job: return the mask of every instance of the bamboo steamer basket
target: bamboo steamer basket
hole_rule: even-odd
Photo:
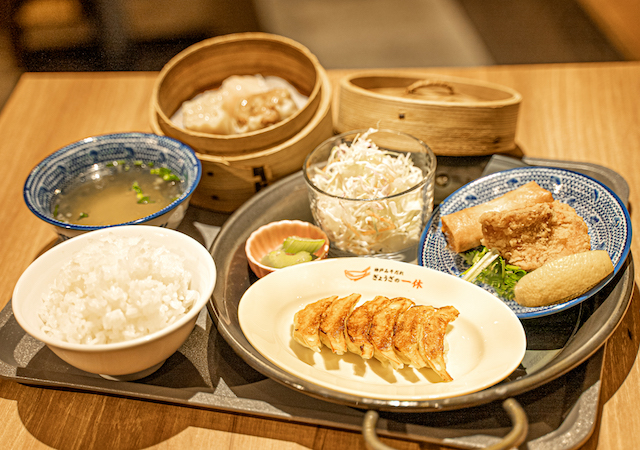
[[[154,132],[175,138],[189,145],[201,154],[222,155],[233,155],[246,154],[272,147],[288,140],[304,128],[314,115],[320,103],[323,83],[320,73],[323,69],[316,58],[306,47],[286,37],[264,33],[238,33],[204,40],[189,47],[176,55],[163,67],[153,87],[151,106],[151,124]],[[188,130],[176,125],[171,119],[184,102],[207,90],[219,88],[225,79],[234,75],[278,76],[289,82],[303,95],[308,97],[306,104],[291,116],[282,121],[263,129],[236,135],[219,135]]]
[[[322,70],[320,74],[323,84],[318,107],[314,115],[301,131],[288,140],[273,147],[248,154],[230,155],[226,156],[197,153],[202,165],[202,179],[191,197],[190,204],[210,210],[225,212],[232,212],[261,189],[301,169],[305,158],[315,147],[333,134],[333,125],[331,108],[332,102],[332,89],[326,73]]]
[[[408,133],[422,140],[430,146],[436,155],[453,156],[484,155],[511,151],[516,148],[515,137],[518,114],[522,97],[516,90],[500,85],[476,80],[438,75],[429,75],[404,71],[384,72],[367,71],[348,75],[339,81],[339,91],[337,100],[336,131],[340,133],[369,127],[394,129]]]

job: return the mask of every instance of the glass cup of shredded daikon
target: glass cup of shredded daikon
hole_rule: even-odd
[[[348,131],[324,141],[307,156],[303,166],[304,179],[307,185],[311,211],[317,224],[328,235],[331,245],[329,257],[357,256],[370,256],[412,262],[417,259],[418,247],[421,234],[433,210],[436,158],[431,149],[422,141],[406,133],[382,129]]]

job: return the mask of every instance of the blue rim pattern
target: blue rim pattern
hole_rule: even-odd
[[[185,144],[169,137],[146,133],[131,132],[100,135],[86,138],[63,147],[40,162],[31,172],[24,183],[23,198],[30,211],[42,220],[60,228],[87,231],[116,226],[145,223],[163,215],[176,207],[190,197],[200,181],[202,169],[200,161],[193,150]],[[156,164],[167,167],[180,176],[185,184],[185,189],[181,196],[161,210],[153,214],[130,222],[105,226],[93,226],[70,224],[53,219],[51,208],[51,201],[57,189],[63,187],[93,164],[125,159],[132,160],[152,161]]]
[[[420,265],[428,267],[458,276],[468,267],[462,257],[449,249],[444,235],[441,230],[441,216],[488,201],[531,181],[535,181],[542,187],[552,192],[555,199],[571,205],[585,221],[588,227],[593,250],[599,249],[608,251],[614,265],[614,273],[582,296],[564,303],[541,307],[523,307],[513,300],[502,299],[520,319],[539,317],[559,312],[578,304],[592,296],[605,286],[618,272],[629,254],[632,234],[631,223],[629,213],[625,205],[613,191],[595,179],[582,174],[564,169],[548,167],[521,167],[495,173],[474,181],[460,188],[445,199],[434,212],[420,238],[418,261]],[[488,286],[479,284],[485,289],[496,295],[494,290]]]

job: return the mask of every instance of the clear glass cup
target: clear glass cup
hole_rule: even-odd
[[[327,234],[331,244],[329,257],[360,256],[371,256],[410,262],[416,262],[420,237],[433,210],[435,185],[436,156],[424,142],[406,133],[382,129],[378,130],[356,130],[344,133],[325,140],[308,155],[303,166],[303,174],[307,186],[311,210],[316,224]],[[378,147],[379,153],[374,150],[356,164],[349,158],[336,162],[335,152],[354,152],[361,144],[368,143]],[[389,183],[389,174],[395,174],[397,186],[387,195],[381,195],[382,189],[365,189],[373,185],[379,187]],[[346,194],[337,192],[335,185],[356,184],[356,189]],[[366,139],[352,149],[354,139]],[[344,180],[337,183],[330,181],[332,176]],[[389,172],[384,168],[389,165],[397,167]],[[398,166],[402,168],[406,175],[399,175]],[[333,162],[327,167],[333,153]]]

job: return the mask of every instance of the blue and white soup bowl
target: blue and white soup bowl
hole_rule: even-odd
[[[115,226],[141,224],[171,228],[175,229],[183,219],[189,204],[189,200],[201,178],[202,169],[201,164],[194,151],[188,146],[172,138],[152,134],[132,132],[96,136],[86,138],[68,145],[48,156],[33,169],[26,180],[23,191],[23,196],[27,206],[37,217],[54,226],[61,239],[65,240],[86,232]],[[120,160],[152,162],[155,167],[166,167],[179,177],[183,185],[183,190],[180,196],[164,208],[150,215],[128,222],[97,226],[72,224],[57,220],[54,216],[52,203],[56,194],[94,166]]]

